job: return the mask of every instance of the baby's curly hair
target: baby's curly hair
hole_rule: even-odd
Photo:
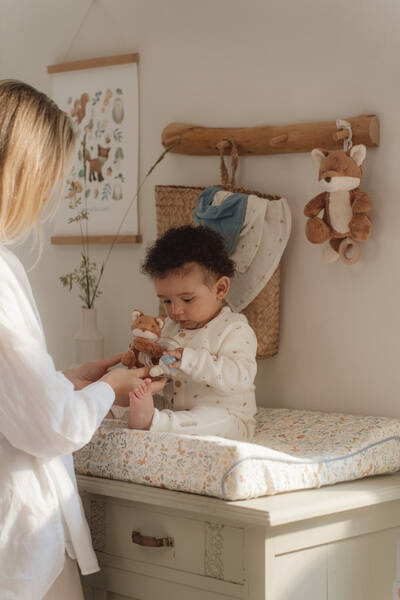
[[[141,269],[143,273],[153,278],[165,278],[170,272],[182,270],[189,263],[195,263],[202,267],[206,274],[219,277],[223,276],[232,277],[235,270],[235,264],[229,257],[222,236],[206,226],[192,226],[188,225],[177,228],[171,228],[147,250],[145,260]]]

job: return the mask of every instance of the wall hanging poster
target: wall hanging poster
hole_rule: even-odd
[[[81,243],[82,220],[75,218],[86,210],[89,216],[85,224],[88,228],[90,242],[107,243],[113,240],[123,218],[136,193],[138,182],[138,54],[124,55],[86,60],[49,66],[48,71],[52,76],[52,97],[59,106],[68,113],[75,125],[77,138],[76,156],[67,180],[55,221],[52,243],[64,244]],[[142,241],[139,234],[137,200],[118,234],[117,243]]]

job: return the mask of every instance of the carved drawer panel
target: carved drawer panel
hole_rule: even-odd
[[[93,542],[96,551],[114,556],[213,578],[236,583],[242,583],[244,579],[243,563],[244,537],[244,529],[224,525],[213,521],[208,516],[204,520],[187,518],[166,509],[150,507],[146,505],[96,497],[90,499],[87,507],[90,513],[89,520]]]

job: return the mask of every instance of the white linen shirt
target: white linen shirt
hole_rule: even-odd
[[[74,391],[73,384],[61,373],[56,371],[53,361],[47,351],[43,330],[29,283],[22,264],[4,245],[0,246],[0,600],[40,600],[63,569],[66,549],[71,557],[77,559],[83,575],[99,570],[77,489],[71,453],[85,445],[89,441],[108,411],[114,399],[114,391],[106,382],[96,382],[79,391]]]
[[[201,328],[192,330],[180,328],[179,324],[168,318],[162,332],[162,337],[173,338],[178,345],[184,348],[180,367],[173,375],[173,382],[163,390],[162,396],[168,401],[168,409],[175,411],[189,410],[196,407],[216,407],[224,408],[244,422],[253,425],[256,408],[254,380],[257,368],[256,362],[257,340],[255,334],[244,315],[232,312],[230,308],[225,306],[217,316]],[[172,416],[166,411],[155,410],[151,431],[169,431],[168,420]]]

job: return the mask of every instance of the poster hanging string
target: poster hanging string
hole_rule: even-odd
[[[81,31],[83,25],[92,7],[96,0],[91,0],[87,9],[84,14],[83,18],[81,20],[79,26],[70,43],[67,50],[63,56],[60,62],[66,61],[68,57],[69,52],[70,52],[75,41]]]

